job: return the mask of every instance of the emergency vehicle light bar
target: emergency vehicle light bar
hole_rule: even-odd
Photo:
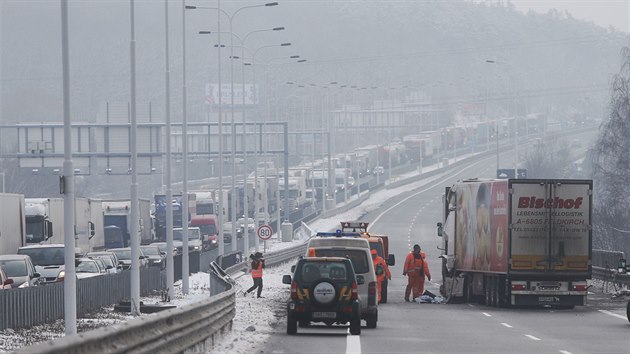
[[[350,232],[318,232],[315,236],[322,237],[360,237],[361,235],[360,233]]]

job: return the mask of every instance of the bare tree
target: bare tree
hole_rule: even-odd
[[[594,247],[630,252],[630,235],[624,231],[630,230],[630,108],[628,85],[629,81],[628,76],[630,69],[629,52],[626,47],[622,53],[624,60],[619,73],[613,77],[611,84],[609,116],[601,125],[599,135],[592,156],[592,169],[594,184]]]

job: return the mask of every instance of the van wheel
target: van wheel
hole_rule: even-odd
[[[381,303],[387,303],[387,296],[388,280],[386,279],[382,282],[381,295]]]
[[[297,321],[290,313],[287,317],[287,334],[289,335],[293,335],[297,334]]]
[[[377,327],[377,322],[378,316],[376,312],[375,314],[374,314],[370,316],[366,319],[367,327],[372,329]]]

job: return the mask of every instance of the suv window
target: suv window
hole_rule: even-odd
[[[366,252],[362,250],[335,249],[334,249],[316,249],[316,257],[337,257],[348,258],[351,260],[355,273],[360,274],[369,272],[369,263]]]
[[[343,281],[348,281],[348,272],[344,263],[340,262],[308,262],[303,265],[300,274],[301,278],[304,283],[310,283],[316,281],[321,278],[328,278],[332,280]]]

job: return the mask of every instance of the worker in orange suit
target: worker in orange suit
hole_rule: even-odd
[[[403,275],[408,275],[408,283],[405,292],[405,301],[409,302],[410,293],[413,291],[413,297],[411,301],[415,302],[415,299],[419,297],[423,294],[425,277],[431,282],[431,276],[428,264],[425,260],[426,256],[424,252],[422,252],[420,246],[417,244],[413,246],[413,251],[408,254],[405,261],[404,266]]]
[[[385,261],[382,257],[378,256],[377,250],[372,248],[371,253],[374,265],[375,272],[377,277],[377,281],[378,301],[380,304],[382,295],[382,283],[385,279],[386,276],[391,281],[391,273]]]
[[[263,268],[265,268],[264,259],[262,253],[258,252],[254,254],[250,255],[251,263],[251,275],[254,283],[252,287],[247,290],[244,294],[244,296],[257,289],[257,298],[261,298],[261,295],[263,287]]]

